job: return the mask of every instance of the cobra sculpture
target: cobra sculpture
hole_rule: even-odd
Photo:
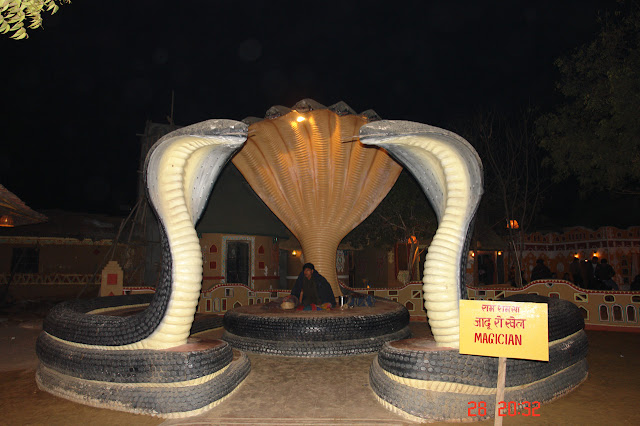
[[[437,215],[439,226],[426,255],[423,282],[425,306],[435,342],[424,339],[411,339],[384,343],[370,369],[370,384],[378,399],[385,407],[414,421],[462,421],[479,420],[493,416],[495,407],[498,363],[497,358],[459,354],[459,300],[467,297],[463,277],[472,221],[482,193],[482,165],[475,150],[462,138],[451,132],[422,124],[398,121],[381,121],[364,125],[359,132],[362,143],[383,147],[414,175],[428,197]],[[513,301],[548,303],[549,362],[514,359],[508,359],[505,400],[516,404],[516,411],[524,412],[533,404],[550,401],[569,392],[587,378],[586,356],[588,347],[583,318],[578,308],[568,301],[524,294]],[[469,417],[469,401],[483,401],[487,408],[474,417]]]
[[[162,231],[163,263],[161,278],[154,295],[105,297],[87,301],[71,301],[55,306],[46,318],[36,348],[40,363],[36,376],[39,387],[53,394],[85,404],[125,411],[168,417],[180,417],[194,415],[211,408],[232,392],[248,374],[250,367],[248,358],[222,341],[198,341],[189,339],[200,292],[202,276],[202,257],[198,238],[194,227],[205,206],[206,200],[221,169],[246,140],[247,124],[229,120],[210,120],[174,131],[157,142],[147,156],[145,170],[149,199],[157,214]],[[124,307],[147,306],[142,312],[131,316],[113,316],[104,311]]]
[[[36,348],[41,363],[35,376],[40,388],[59,396],[90,405],[166,417],[190,416],[211,408],[235,390],[250,371],[248,357],[222,341],[199,341],[189,337],[200,292],[202,276],[202,256],[195,226],[221,169],[243,145],[250,135],[248,124],[229,120],[209,120],[170,133],[157,142],[147,156],[145,168],[148,196],[159,219],[163,241],[163,268],[161,281],[152,296],[122,296],[67,302],[54,307],[45,320]],[[477,154],[465,140],[450,132],[418,123],[379,120],[372,113],[360,129],[360,142],[383,148],[415,176],[433,205],[439,220],[439,227],[427,254],[425,265],[424,296],[428,319],[437,344],[442,347],[458,347],[458,300],[465,296],[465,287],[461,278],[471,225],[482,191],[482,166]],[[373,364],[371,375],[372,386],[384,403],[396,406],[394,393],[403,385],[393,379],[388,366],[383,372]],[[111,316],[108,310],[124,306],[144,308],[141,312],[128,316]],[[293,107],[307,111],[325,108],[312,101],[305,100]],[[444,367],[458,371],[464,370],[464,363],[444,361]],[[352,113],[341,103],[329,108],[340,115]],[[410,414],[420,419],[429,418],[417,409]],[[364,220],[364,209],[356,213],[356,220]],[[412,393],[415,388],[410,386],[410,398],[422,399]],[[251,170],[250,161],[239,167]],[[283,201],[279,194],[275,203]]]
[[[438,128],[414,122],[385,120],[367,124],[360,129],[360,139],[363,143],[383,147],[400,163],[412,173],[429,199],[438,219],[438,228],[426,255],[423,282],[423,295],[430,326],[436,342],[451,347],[459,347],[459,300],[466,297],[466,287],[463,279],[466,255],[469,246],[471,226],[483,191],[482,163],[477,153],[468,142],[454,133]]]

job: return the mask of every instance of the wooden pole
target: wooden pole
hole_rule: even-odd
[[[495,404],[494,419],[494,425],[501,426],[502,424],[503,417],[499,415],[499,403],[504,400],[505,389],[506,375],[506,357],[499,357],[498,366],[497,389]]]

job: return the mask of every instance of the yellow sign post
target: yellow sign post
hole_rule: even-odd
[[[506,358],[515,358],[549,361],[548,336],[548,305],[544,303],[468,300],[460,300],[460,354],[466,354],[499,357],[496,399],[494,417],[494,425],[502,425],[502,418],[499,411],[500,403],[504,401],[504,396],[506,376]]]
[[[548,311],[546,303],[494,301],[460,300],[460,353],[465,354],[549,361],[548,340]]]

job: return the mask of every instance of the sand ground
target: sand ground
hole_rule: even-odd
[[[253,370],[240,387],[219,405],[203,415],[184,419],[168,420],[84,406],[51,395],[38,389],[34,377],[38,362],[35,352],[35,341],[42,328],[42,313],[0,313],[0,425],[178,425],[201,425],[212,424],[233,425],[284,424],[288,425],[377,424],[393,425],[414,424],[387,410],[378,403],[368,384],[368,370],[374,355],[329,359],[297,359],[259,355],[250,355]],[[538,411],[540,417],[504,417],[504,424],[541,424],[603,425],[640,424],[636,403],[640,398],[640,334],[612,332],[588,331],[590,347],[588,358],[590,369],[589,378],[574,391],[562,398],[544,405]],[[295,372],[305,368],[313,377],[312,384],[296,380]],[[412,323],[412,329],[417,337],[428,332],[425,323]],[[217,332],[208,332],[204,337],[215,338]],[[492,419],[479,424],[494,424]]]

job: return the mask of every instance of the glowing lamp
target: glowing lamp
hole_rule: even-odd
[[[14,222],[12,216],[8,215],[4,215],[0,216],[0,227],[12,227],[14,226]]]
[[[292,253],[293,256],[297,256],[298,252],[295,250],[293,250]]]
[[[507,228],[510,229],[519,229],[519,224],[517,220],[513,219],[512,219],[508,221]]]
[[[475,257],[475,253],[472,251],[471,250],[470,255],[471,257]]]
[[[418,241],[416,237],[417,236],[412,236],[408,238],[408,243],[411,244],[416,244]]]
[[[297,122],[301,122],[305,120],[306,118],[302,116],[298,116],[296,120]]]
[[[503,255],[502,254],[502,251],[498,251],[497,254],[499,256]]]

